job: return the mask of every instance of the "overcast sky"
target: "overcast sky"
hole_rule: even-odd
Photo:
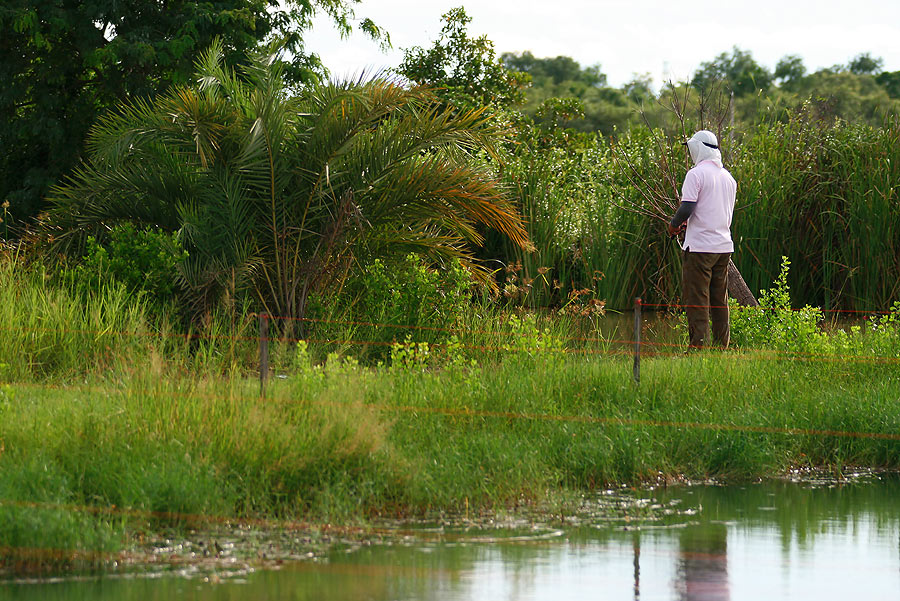
[[[735,47],[751,52],[756,61],[773,71],[779,58],[791,54],[800,55],[809,71],[845,62],[863,51],[884,59],[884,70],[900,70],[900,0],[764,0],[729,2],[653,0],[636,1],[590,0],[363,0],[355,9],[357,17],[368,17],[389,32],[394,50],[384,53],[360,32],[343,41],[327,19],[318,19],[306,37],[307,49],[319,53],[334,77],[340,77],[399,65],[404,47],[428,46],[438,37],[442,24],[439,17],[453,7],[464,6],[472,21],[468,29],[471,36],[488,35],[498,53],[530,51],[537,57],[570,56],[584,66],[599,64],[610,84],[617,87],[631,80],[634,74],[650,73],[657,88],[664,80],[687,80],[701,63]]]

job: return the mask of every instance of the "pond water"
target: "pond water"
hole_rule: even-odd
[[[894,475],[867,475],[842,483],[823,480],[779,481],[739,486],[694,485],[635,491],[607,491],[587,500],[574,516],[556,516],[546,524],[523,520],[500,526],[438,523],[393,526],[399,533],[389,543],[335,548],[313,561],[286,562],[278,569],[263,569],[202,578],[157,574],[152,577],[110,577],[35,583],[0,584],[0,598],[52,601],[141,599],[254,600],[388,601],[401,600],[573,600],[588,599],[633,600],[900,599],[900,478]]]

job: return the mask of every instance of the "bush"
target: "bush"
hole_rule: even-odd
[[[787,281],[790,264],[788,257],[782,257],[781,269],[773,288],[761,291],[759,299],[759,307],[749,307],[739,306],[733,299],[729,300],[731,312],[731,339],[734,344],[741,347],[766,348],[789,352],[803,352],[812,350],[817,343],[820,332],[818,326],[823,319],[822,309],[807,306],[794,311],[791,307],[790,291]]]
[[[451,341],[463,315],[468,311],[472,293],[473,283],[470,273],[457,261],[443,269],[434,267],[418,255],[411,253],[398,260],[387,262],[377,259],[366,265],[346,284],[344,293],[335,299],[318,298],[309,310],[314,319],[317,338],[350,339],[367,347],[359,353],[374,362],[386,358],[393,343],[425,343],[443,345]]]
[[[883,315],[866,319],[865,324],[853,324],[839,328],[827,334],[822,334],[816,339],[815,352],[833,355],[849,360],[861,358],[887,361],[892,362],[900,357],[900,302],[895,302],[889,312]]]
[[[177,265],[187,254],[182,248],[176,236],[154,229],[140,229],[129,223],[115,226],[110,232],[108,240],[102,243],[92,236],[88,237],[86,252],[81,261],[70,273],[75,285],[83,290],[98,291],[102,285],[121,284],[131,293],[143,297],[152,308],[162,312],[169,309],[179,288],[177,282]]]

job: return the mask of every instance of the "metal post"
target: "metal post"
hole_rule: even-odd
[[[269,357],[268,340],[269,336],[268,332],[269,326],[269,322],[268,315],[260,313],[259,318],[259,367],[260,389],[260,397],[265,399],[266,391],[266,386],[269,369]]]
[[[634,335],[634,356],[633,377],[635,382],[639,384],[640,378],[640,362],[641,328],[641,298],[636,296],[634,306],[634,322],[635,326]]]

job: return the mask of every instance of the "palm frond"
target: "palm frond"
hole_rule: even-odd
[[[133,103],[99,121],[91,136],[88,161],[54,192],[47,227],[59,248],[75,248],[88,233],[101,231],[117,220],[151,223],[178,233],[189,256],[179,266],[179,276],[198,314],[240,290],[253,291],[260,305],[285,316],[302,316],[309,293],[336,285],[361,256],[417,252],[437,262],[459,259],[478,271],[471,247],[482,242],[481,226],[495,228],[524,248],[529,244],[523,221],[497,178],[496,142],[505,134],[485,111],[458,112],[440,109],[431,92],[423,88],[408,89],[384,78],[316,85],[295,96],[285,86],[278,62],[263,54],[237,72],[224,65],[222,44],[217,42],[199,59],[197,81],[156,100]]]

